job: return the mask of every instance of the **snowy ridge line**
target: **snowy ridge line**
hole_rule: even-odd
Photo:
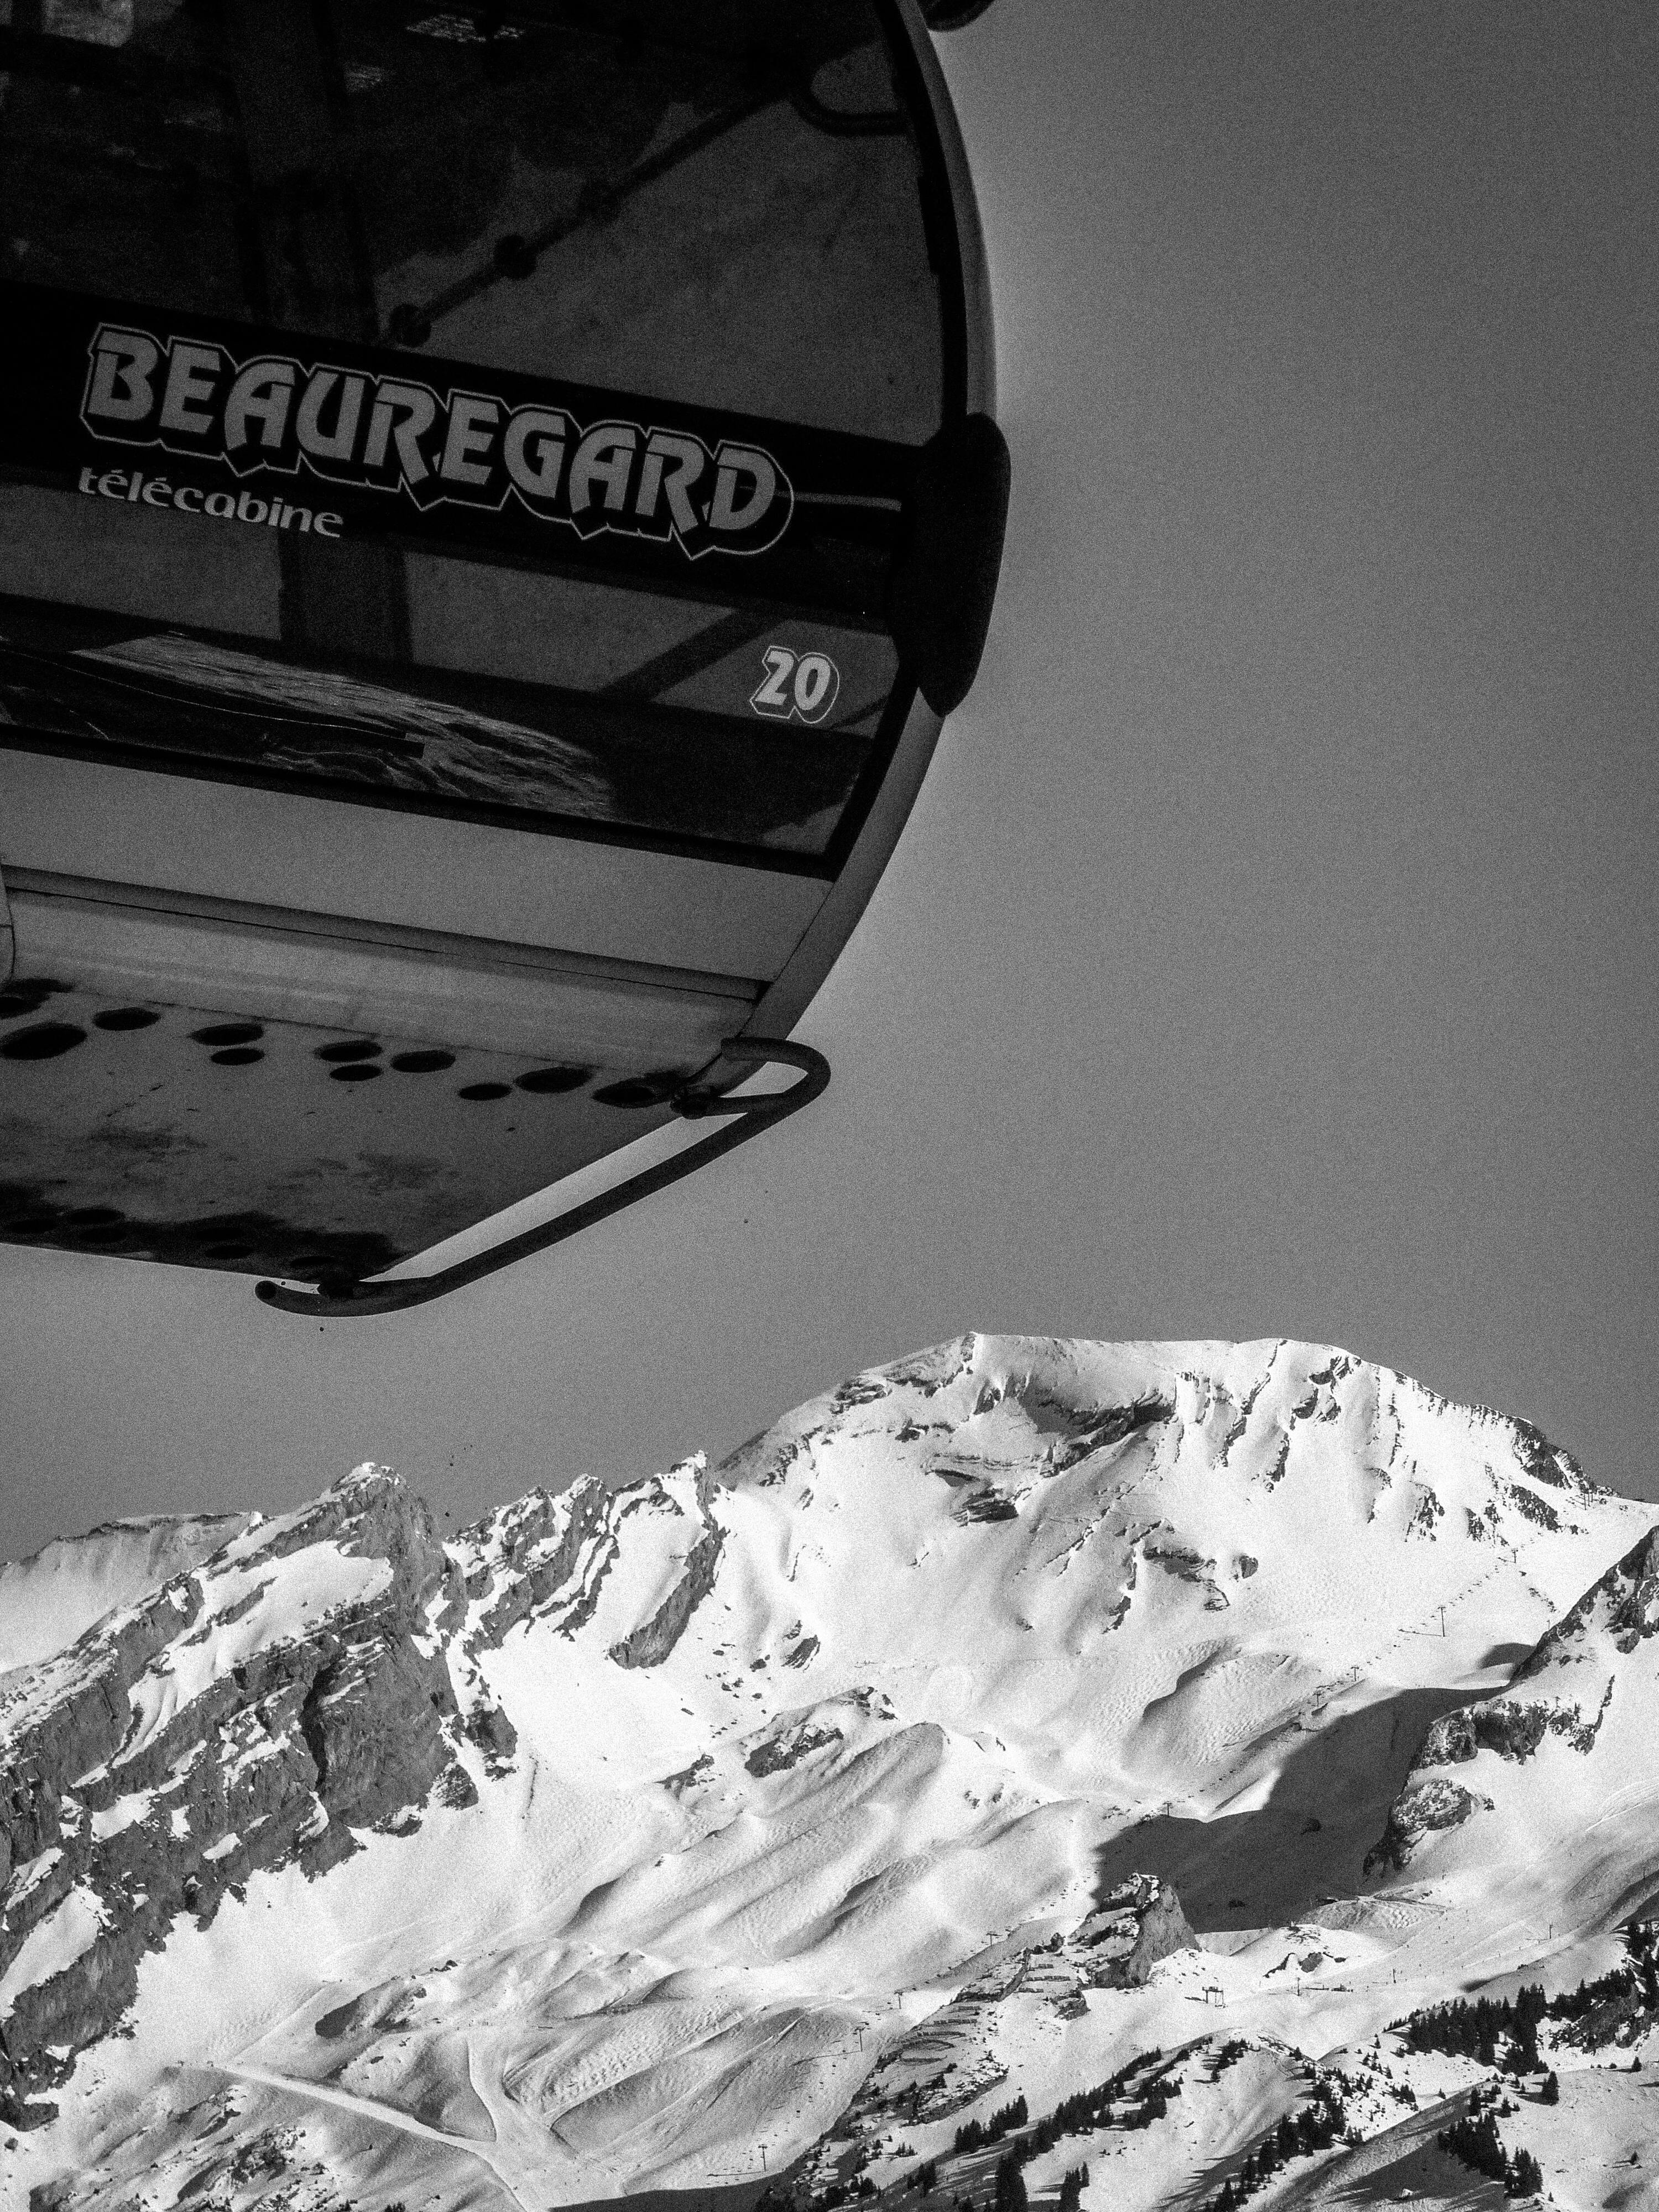
[[[75,1641],[33,1660],[0,1713],[1,1966],[0,2094],[19,2147],[0,2153],[0,2194],[21,2176],[52,2212],[158,2212],[185,2193],[226,2212],[534,2204],[747,2179],[814,2203],[866,2179],[900,2212],[949,2212],[902,2182],[1018,2090],[1041,2116],[1152,2048],[1214,2051],[1191,2010],[1206,2005],[1250,2051],[1217,2072],[1194,2055],[1167,2118],[1091,2137],[1080,2212],[1167,2202],[1172,2144],[1207,2144],[1194,2172],[1219,2174],[1304,2095],[1298,2056],[1364,2041],[1468,1975],[1590,1957],[1656,1863],[1650,1513],[1594,1486],[1525,1425],[1446,1401],[1331,1346],[1100,1344],[972,1334],[851,1379],[776,1423],[711,1470],[699,1458],[629,1486],[535,1490],[447,1542],[394,1474],[368,1465],[295,1515],[236,1519],[219,1542],[148,1532],[88,1554]],[[1054,2196],[1082,2154],[1058,2139],[1022,2166],[1032,2192]]]

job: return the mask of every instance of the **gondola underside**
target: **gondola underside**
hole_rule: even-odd
[[[400,949],[242,932],[240,989],[124,989],[120,967],[189,974],[191,923],[13,891],[20,965],[0,997],[5,1106],[0,1112],[0,1237],[24,1243],[308,1280],[376,1274],[582,1168],[672,1118],[667,1098],[752,1012],[754,992],[688,980],[682,988],[562,967],[475,960],[465,972]],[[335,1006],[356,981],[352,1026],[303,1017],[307,964],[326,973]],[[49,912],[55,953],[49,972],[28,954],[32,921]],[[222,958],[224,932],[207,932]]]

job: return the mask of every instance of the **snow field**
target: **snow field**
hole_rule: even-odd
[[[1083,1346],[978,1337],[854,1380],[768,1431],[710,1479],[696,1462],[611,1498],[592,1486],[501,1510],[451,1547],[474,1592],[459,1630],[427,1608],[464,1713],[500,1706],[518,1737],[512,1752],[459,1751],[477,1805],[429,1804],[313,1882],[294,1867],[253,1877],[205,1931],[185,1920],[141,1966],[134,2039],[100,2044],[62,2092],[63,2118],[27,2146],[31,2172],[109,2171],[86,2211],[114,2212],[153,2159],[158,2212],[201,2166],[203,2130],[173,2089],[238,2082],[234,2139],[295,2129],[359,2208],[555,2203],[772,2176],[836,2126],[882,2052],[917,2047],[917,2080],[954,2064],[979,2096],[939,2119],[877,2127],[870,2175],[884,2185],[950,2144],[958,2124],[1024,2091],[1034,2117],[1147,2049],[1250,2038],[1249,2053],[1213,2080],[1199,2055],[1163,2122],[1063,2142],[1026,2170],[1035,2198],[1086,2157],[1091,2212],[1203,2200],[1250,2139],[1307,2090],[1296,2055],[1359,2045],[1405,2011],[1572,1943],[1658,1867],[1649,1700],[1615,1693],[1592,1760],[1554,1735],[1520,1764],[1484,1749],[1454,1772],[1496,1808],[1420,1840],[1404,1870],[1359,1874],[1431,1720],[1497,1689],[1529,1644],[1647,1525],[1642,1508],[1594,1492],[1528,1433],[1325,1346]],[[285,1518],[246,1526],[196,1575],[210,1604],[134,1691],[141,1742],[246,1656],[383,1587],[389,1568]],[[1169,1875],[1210,1948],[1163,1960],[1144,1990],[1091,1988],[1039,1958],[1010,1995],[980,2007],[963,1991],[1085,1918],[1126,1868]],[[17,1712],[73,1678],[52,1659],[16,1688]],[[525,1618],[498,1638],[489,1623],[541,1575]],[[1392,2092],[1380,2086],[1365,2124],[1394,2128]],[[712,1588],[686,1582],[720,1534]]]

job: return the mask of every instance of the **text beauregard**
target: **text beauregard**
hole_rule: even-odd
[[[509,405],[499,397],[464,390],[437,391],[422,382],[272,355],[240,362],[219,343],[103,324],[93,339],[80,419],[94,438],[224,462],[240,476],[261,469],[310,473],[331,483],[406,495],[424,512],[445,502],[497,512],[512,498],[537,518],[572,526],[584,538],[602,531],[678,544],[693,559],[710,550],[756,554],[778,542],[793,514],[793,491],[776,459],[759,447],[723,441],[715,451],[689,433],[611,420],[583,428],[556,405]]]

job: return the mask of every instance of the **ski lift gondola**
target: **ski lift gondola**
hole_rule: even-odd
[[[817,1096],[829,1071],[811,1048],[785,1042],[847,939],[891,854],[942,724],[972,683],[991,610],[1007,494],[1007,451],[994,423],[989,299],[972,194],[948,98],[916,0],[532,1],[457,9],[379,0],[19,0],[0,45],[0,1239],[252,1273],[268,1302],[301,1311],[366,1312],[416,1304],[633,1201]],[[678,1120],[702,1117],[711,1132],[459,1263],[386,1272]],[[793,1086],[757,1095],[748,1081],[771,1065]]]

